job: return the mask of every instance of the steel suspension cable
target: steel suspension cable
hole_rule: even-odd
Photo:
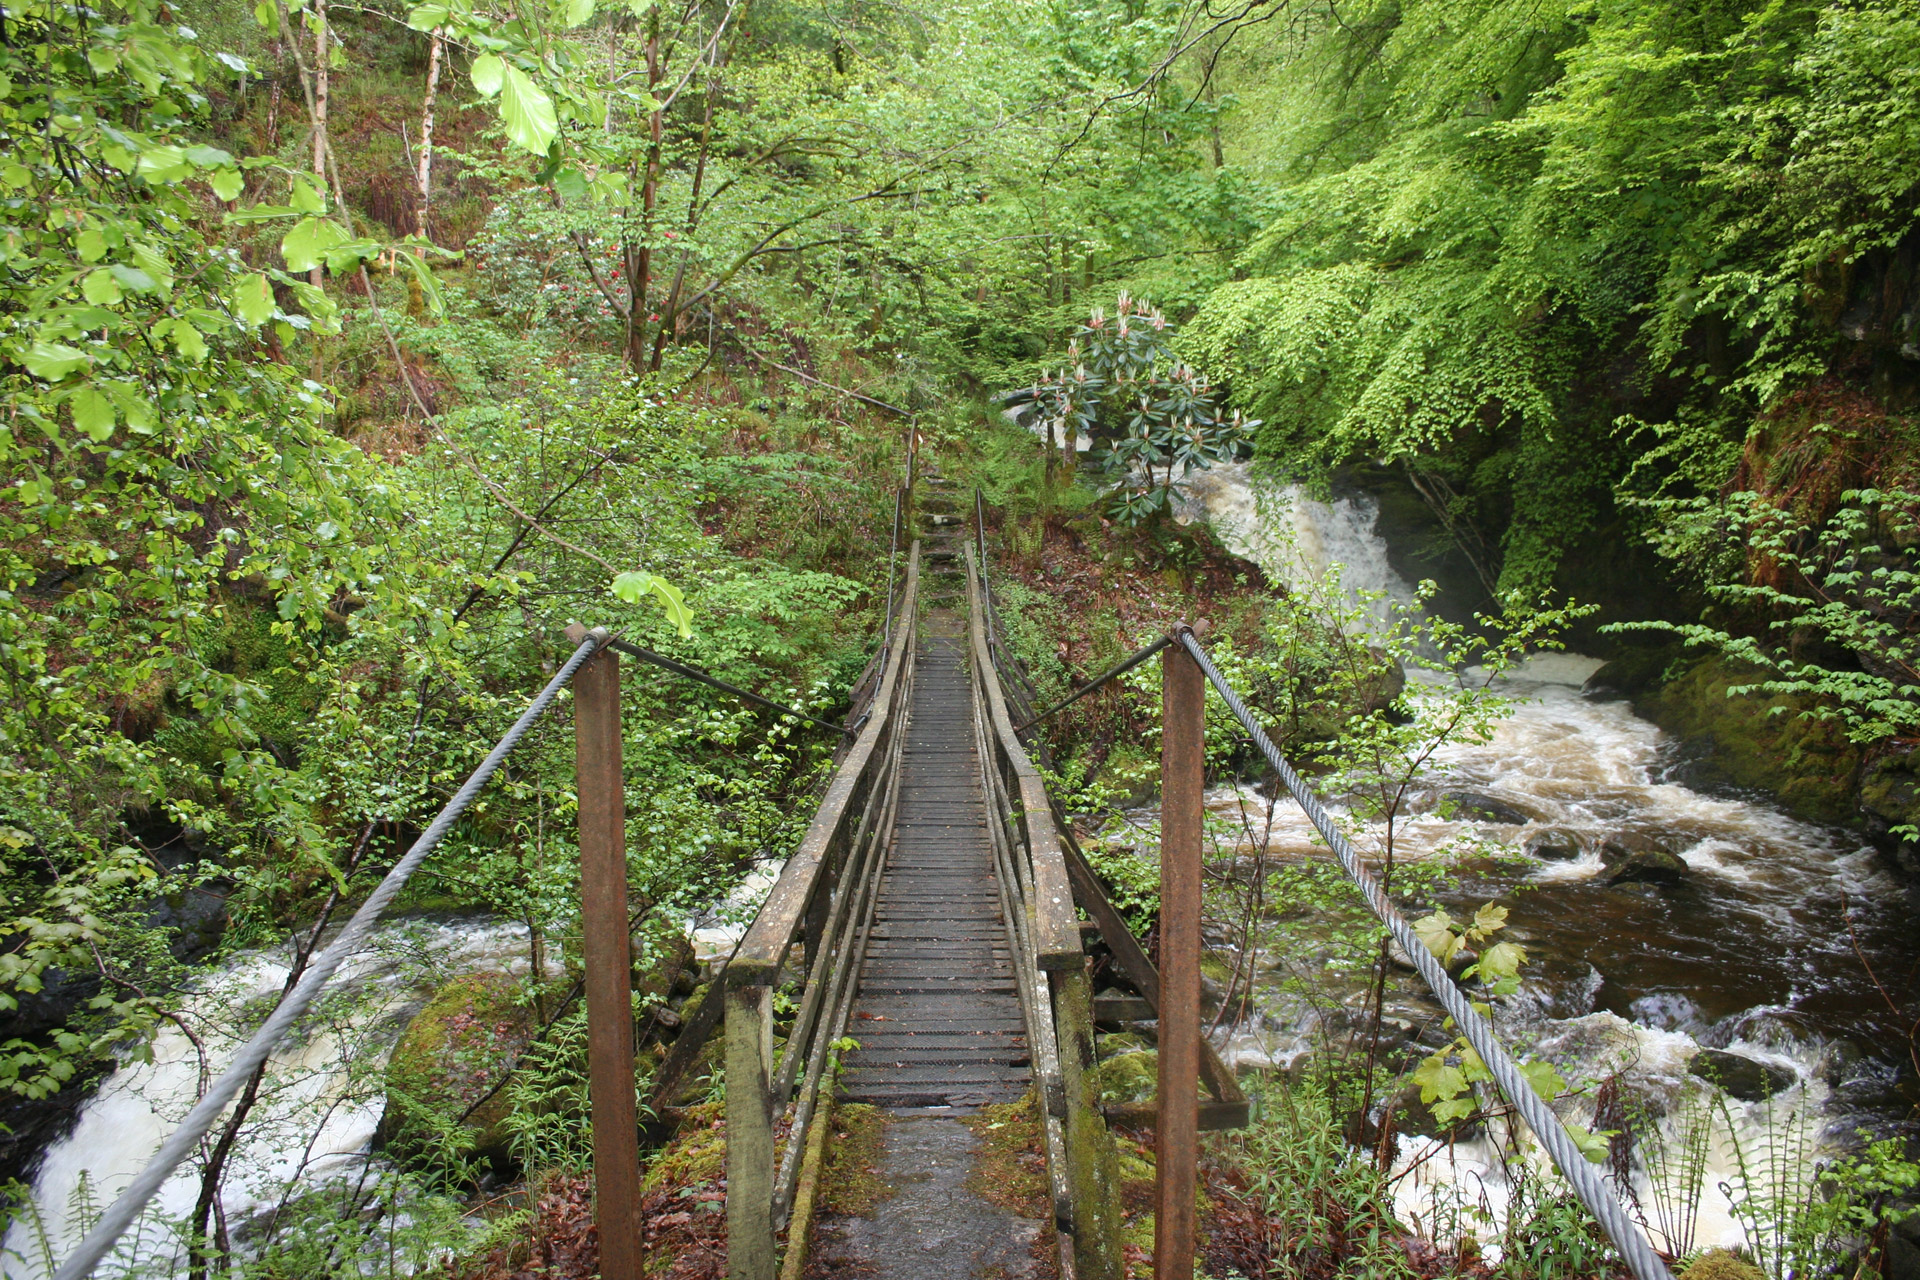
[[[1174,641],[1172,635],[1163,635],[1085,685],[1076,690],[1061,702],[1035,715],[1014,729],[1015,734],[1022,734],[1036,725],[1146,661]]]
[[[511,752],[577,671],[608,639],[606,628],[596,628],[589,634],[352,917],[334,942],[322,953],[161,1147],[60,1266],[53,1280],[84,1280],[131,1225],[172,1173],[193,1150],[245,1084],[309,1007],[346,959],[360,949],[380,915],[455,824]]]
[[[670,672],[720,690],[769,709],[813,723],[839,734],[858,736],[853,728],[832,723],[753,693],[651,650],[620,639],[611,639],[608,643],[610,647]]]
[[[1496,1084],[1538,1138],[1585,1207],[1603,1227],[1638,1280],[1672,1280],[1670,1270],[1628,1216],[1596,1167],[1586,1159],[1556,1114],[1533,1089],[1497,1037],[1488,1021],[1477,1011],[1357,857],[1343,833],[1279,751],[1189,630],[1181,629],[1177,637],[1333,851],[1340,864],[1487,1067]]]

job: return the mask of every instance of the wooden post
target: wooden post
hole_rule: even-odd
[[[772,1020],[769,987],[761,984],[727,988],[725,1013],[727,1137],[728,1280],[775,1280],[775,1255],[772,1219],[774,1160],[771,1085],[772,1063]]]
[[[1201,860],[1204,754],[1204,676],[1190,655],[1177,642],[1163,650],[1163,704],[1160,939],[1154,1280],[1192,1280],[1195,1256],[1200,977]]]
[[[577,670],[574,681],[583,943],[589,1034],[589,1078],[601,1278],[605,1280],[639,1280],[641,1239],[640,1191],[628,911],[619,665],[616,652],[604,647]],[[568,638],[578,644],[588,633],[577,625],[568,629]]]

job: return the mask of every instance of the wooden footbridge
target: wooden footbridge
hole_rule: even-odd
[[[1426,949],[1190,632],[1179,628],[1087,686],[1163,653],[1160,972],[1125,926],[1043,782],[1044,750],[1031,686],[1006,645],[985,567],[984,510],[976,493],[967,512],[940,475],[915,475],[910,435],[906,478],[897,498],[884,642],[857,686],[843,744],[817,813],[726,968],[655,1074],[653,1110],[663,1110],[693,1055],[724,1024],[729,1280],[799,1280],[808,1273],[834,1105],[869,1101],[924,1127],[994,1103],[1035,1099],[1051,1210],[1039,1233],[1060,1280],[1121,1280],[1117,1158],[1096,1090],[1096,1025],[1133,1025],[1158,1044],[1158,1104],[1124,1118],[1156,1125],[1155,1278],[1193,1277],[1195,1130],[1245,1124],[1248,1102],[1200,1032],[1199,930],[1204,704],[1209,683],[1315,827],[1639,1280],[1671,1280],[1665,1267],[1551,1111],[1530,1089],[1484,1019]],[[571,684],[577,749],[583,945],[600,1272],[604,1280],[639,1280],[643,1270],[618,655],[625,654],[782,712],[813,719],[596,629],[571,628],[572,654],[432,822],[58,1269],[55,1280],[88,1277],[263,1065],[525,734]],[[945,1223],[912,1222],[870,1235],[857,1274],[922,1279],[1008,1273],[1005,1256],[983,1265],[938,1229],[991,1209],[940,1162],[957,1145],[923,1128],[899,1150],[938,1194],[919,1198]],[[1096,953],[1104,991],[1093,992]]]
[[[802,1275],[829,1125],[820,1123],[836,1045],[857,1042],[842,1061],[837,1097],[914,1113],[960,1113],[1032,1094],[1039,1100],[1060,1275],[1122,1276],[1113,1152],[1094,1082],[1096,1020],[1152,1020],[1159,997],[1158,974],[1111,904],[1049,796],[1014,724],[1032,718],[1031,691],[1005,651],[983,574],[980,508],[962,513],[949,485],[936,474],[917,477],[904,502],[925,525],[906,549],[904,582],[885,652],[876,659],[865,720],[807,834],[726,970],[729,1274],[742,1280]],[[1227,1070],[1195,1039],[1212,1093],[1200,1118],[1216,1126],[1245,1122],[1246,1101]],[[1088,963],[1091,948],[1104,948],[1125,991],[1095,1003]],[[798,1006],[790,1026],[776,1023],[773,994],[785,986]]]

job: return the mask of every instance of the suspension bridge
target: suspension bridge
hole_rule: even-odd
[[[988,571],[985,504],[916,462],[911,434],[896,510],[882,643],[856,686],[836,764],[808,829],[719,978],[724,998],[706,1000],[653,1076],[651,1101],[663,1106],[709,1037],[725,1037],[727,1270],[731,1280],[801,1280],[819,1244],[822,1179],[836,1104],[865,1101],[893,1113],[885,1134],[942,1188],[943,1235],[882,1205],[872,1233],[837,1245],[863,1275],[931,1277],[988,1275],[989,1262],[964,1248],[968,1218],[992,1211],[952,1173],[971,1158],[955,1117],[1030,1096],[1036,1101],[1050,1210],[1042,1245],[1061,1280],[1118,1280],[1125,1275],[1115,1150],[1094,1081],[1097,1026],[1131,1025],[1158,1044],[1158,1095],[1150,1117],[1155,1129],[1155,1280],[1193,1277],[1197,1131],[1245,1125],[1249,1102],[1201,1031],[1200,876],[1205,704],[1209,685],[1306,814],[1638,1280],[1671,1280],[1664,1263],[1467,998],[1418,938],[1189,629],[1176,629],[1044,712],[1004,636]],[[638,1105],[631,1005],[619,664],[624,655],[789,714],[800,714],[607,633],[574,626],[569,657],[468,780],[61,1266],[55,1280],[90,1276],[173,1171],[190,1155],[530,728],[571,684],[578,768],[583,934],[597,1223],[604,1280],[638,1280],[643,1272]],[[1124,671],[1156,657],[1163,665],[1161,910],[1158,966],[1129,931],[1046,784],[1038,722]],[[1088,960],[1101,947],[1114,988],[1095,994]]]

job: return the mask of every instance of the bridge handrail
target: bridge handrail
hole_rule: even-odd
[[[900,626],[894,633],[882,683],[873,700],[876,708],[830,783],[823,800],[798,848],[788,861],[725,971],[730,988],[770,983],[777,974],[823,884],[821,873],[845,824],[863,813],[869,771],[884,762],[881,743],[890,733],[897,715],[903,662],[912,645],[912,626]],[[911,548],[899,615],[907,619],[916,606],[921,546],[916,538]]]
[[[261,1027],[236,1054],[226,1071],[210,1084],[185,1119],[96,1222],[57,1270],[54,1280],[82,1280],[91,1273],[180,1164],[191,1154],[243,1087],[312,1004],[343,963],[363,945],[379,917],[476,798],[497,769],[581,667],[610,639],[606,627],[588,631],[570,656],[354,914],[332,944],[318,956]]]
[[[1175,634],[1329,847],[1376,917],[1382,922],[1492,1075],[1497,1086],[1544,1147],[1581,1202],[1604,1229],[1638,1280],[1672,1280],[1669,1270],[1611,1192],[1597,1167],[1584,1156],[1561,1120],[1532,1087],[1496,1035],[1489,1020],[1480,1013],[1397,909],[1352,849],[1343,832],[1274,744],[1190,630],[1182,628]]]

